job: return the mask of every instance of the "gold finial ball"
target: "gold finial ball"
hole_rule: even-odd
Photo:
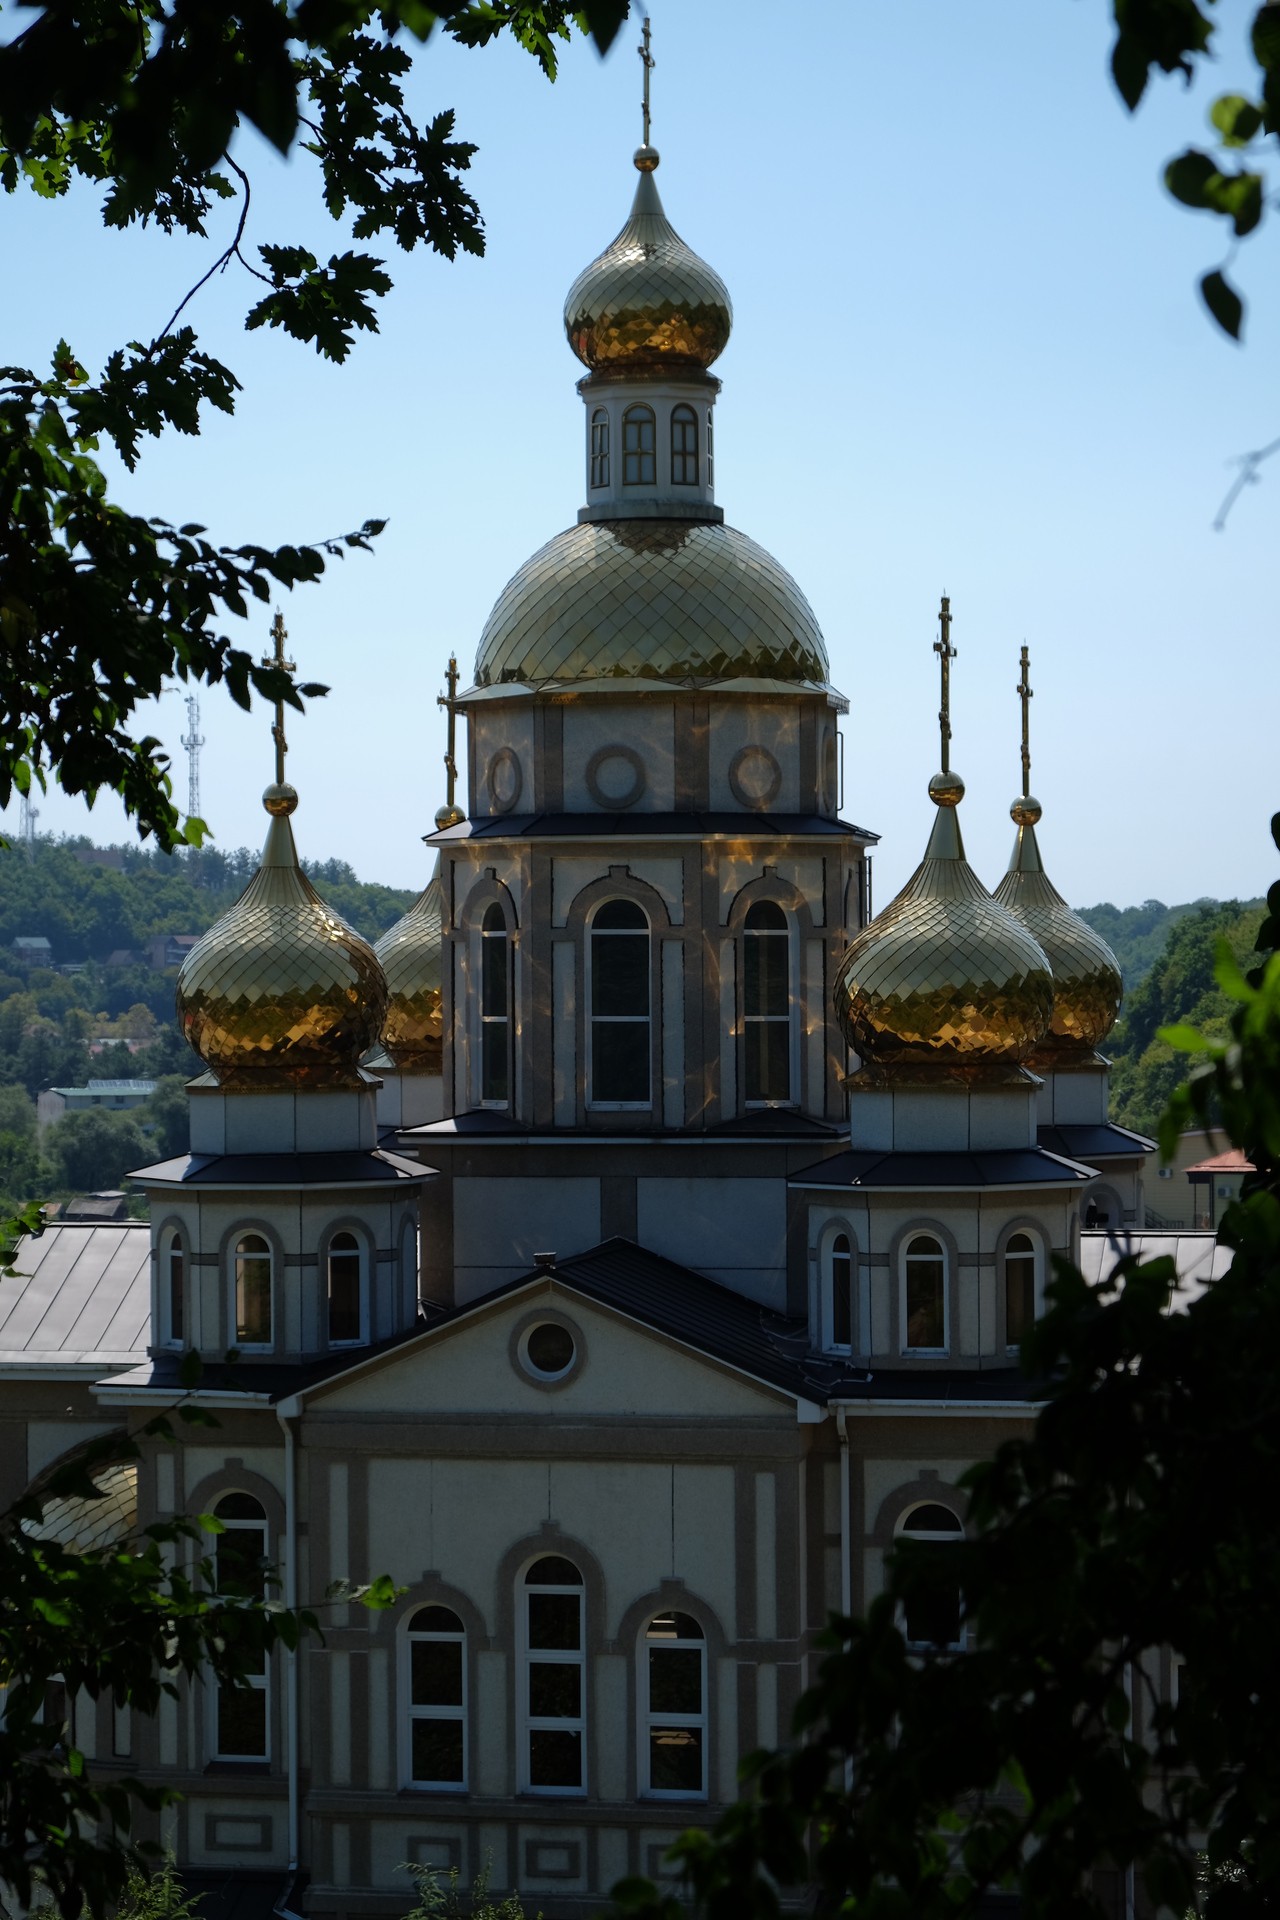
[[[1042,817],[1042,806],[1034,796],[1026,795],[1015,799],[1010,808],[1011,819],[1019,826],[1035,826]]]
[[[289,783],[272,783],[263,791],[262,802],[265,809],[272,817],[289,816],[295,811],[299,803],[299,797],[295,788]]]
[[[633,162],[637,170],[647,173],[655,172],[660,162],[660,156],[657,149],[650,145],[643,145],[634,152]]]
[[[933,776],[929,783],[928,792],[935,805],[946,808],[956,808],[965,794],[964,782],[955,771],[941,771]]]
[[[463,811],[455,804],[447,804],[441,806],[437,811],[435,817],[435,824],[437,831],[443,831],[464,822],[466,817]]]

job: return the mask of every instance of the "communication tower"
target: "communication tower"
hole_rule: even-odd
[[[200,732],[200,712],[198,695],[193,693],[186,697],[188,731],[181,738],[181,745],[188,755],[189,779],[187,812],[189,817],[200,817],[200,787],[199,762],[200,750],[206,742]]]
[[[28,793],[21,796],[20,828],[20,837],[29,857],[34,849],[36,823],[40,811],[33,803],[30,793]]]

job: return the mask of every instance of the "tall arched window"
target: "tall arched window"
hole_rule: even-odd
[[[363,1338],[363,1256],[360,1244],[354,1232],[343,1231],[333,1235],[329,1242],[326,1259],[328,1344],[332,1346],[354,1344]]]
[[[508,931],[503,910],[494,902],[484,912],[481,935],[480,1053],[480,1098],[483,1105],[505,1106],[509,1099],[510,964]]]
[[[829,1291],[828,1345],[839,1351],[850,1351],[853,1344],[853,1267],[851,1241],[848,1235],[842,1232],[832,1239],[828,1255]]]
[[[916,1234],[907,1242],[902,1259],[902,1345],[904,1351],[928,1353],[945,1352],[948,1344],[947,1285],[947,1264],[944,1250],[937,1238],[928,1234]]]
[[[590,930],[590,1100],[593,1105],[644,1107],[651,1103],[650,991],[650,926],[642,909],[633,900],[617,899],[604,902],[593,915]]]
[[[608,487],[610,458],[609,439],[609,419],[605,409],[597,408],[592,413],[590,431],[590,485],[592,489]]]
[[[748,1104],[767,1104],[791,1100],[791,1039],[790,934],[785,914],[776,902],[764,900],[753,903],[745,915],[743,941],[744,1098]]]
[[[243,1491],[226,1494],[215,1505],[214,1514],[223,1529],[217,1536],[213,1557],[216,1593],[229,1599],[264,1598],[267,1591],[268,1530],[265,1511],[259,1501]],[[212,1691],[212,1756],[221,1760],[263,1761],[269,1758],[270,1744],[267,1655],[259,1655],[240,1685],[217,1684]]]
[[[707,484],[709,489],[713,487],[714,479],[714,458],[713,415],[711,409],[708,409],[706,415],[707,478]]]
[[[234,1344],[241,1347],[269,1347],[273,1339],[272,1275],[273,1261],[270,1245],[261,1233],[246,1233],[236,1242],[234,1258]]]
[[[467,1780],[465,1629],[457,1613],[438,1604],[420,1607],[409,1620],[406,1632],[407,1660],[407,1778],[414,1787],[443,1790],[465,1790]]]
[[[161,1281],[163,1306],[168,1344],[180,1347],[185,1343],[186,1318],[185,1305],[186,1259],[184,1240],[180,1231],[172,1230],[161,1248]]]
[[[673,410],[671,417],[671,472],[672,484],[680,486],[696,486],[699,481],[698,425],[696,414],[688,405],[678,405]]]
[[[918,1648],[953,1649],[962,1645],[962,1595],[958,1584],[930,1581],[926,1589],[913,1594],[904,1609],[903,1628],[908,1644]],[[915,1507],[905,1516],[898,1530],[900,1538],[937,1545],[956,1542],[963,1538],[963,1524],[953,1512],[939,1504],[927,1503]]]
[[[650,1796],[666,1798],[703,1798],[707,1792],[706,1642],[700,1623],[687,1613],[669,1612],[649,1619],[641,1651],[640,1697],[643,1733],[643,1791]]]
[[[1009,1236],[1004,1255],[1004,1281],[1006,1324],[1006,1343],[1011,1348],[1018,1348],[1034,1322],[1036,1307],[1036,1247],[1030,1235],[1023,1231]]]
[[[654,410],[646,404],[636,404],[627,408],[623,416],[624,486],[652,486],[656,484],[656,431]]]
[[[522,1596],[522,1653],[523,1787],[530,1792],[552,1795],[581,1794],[586,1788],[585,1599],[582,1576],[572,1562],[561,1556],[543,1556],[525,1574]]]

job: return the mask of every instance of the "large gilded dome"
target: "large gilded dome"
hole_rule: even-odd
[[[1046,955],[1025,927],[982,886],[965,859],[955,807],[964,789],[957,778],[939,775],[931,784],[930,793],[941,808],[923,861],[891,904],[854,939],[838,966],[833,998],[836,1012],[847,1041],[873,1079],[883,1070],[919,1069],[975,1075],[1018,1066],[1050,1026],[1054,989]]]
[[[386,978],[388,997],[381,1042],[396,1067],[439,1075],[442,1069],[442,1034],[443,1030],[441,974],[443,899],[439,879],[433,878],[407,911],[379,940],[374,950]]]
[[[386,1003],[386,982],[371,946],[326,906],[299,867],[289,817],[298,800],[291,786],[268,787],[263,799],[271,818],[259,869],[233,908],[203,936],[184,961],[177,983],[177,1014],[184,1037],[223,1087],[249,1089],[358,1083],[358,1062],[379,1035]]]
[[[680,239],[666,218],[653,176],[659,158],[652,148],[641,148],[635,157],[641,175],[628,221],[609,247],[580,274],[565,299],[564,324],[573,352],[591,371],[639,373],[708,368],[726,347],[732,324],[731,298],[719,276]]]
[[[743,534],[723,524],[650,519],[579,524],[557,535],[526,562],[502,591],[482,634],[474,675],[478,686],[631,678],[700,685],[748,676],[823,687],[829,672],[825,646],[814,615],[797,583],[770,555]]]
[[[1033,1066],[1053,1067],[1089,1057],[1109,1034],[1119,1014],[1123,981],[1118,961],[1106,942],[1067,904],[1043,871],[1035,833],[1039,803],[1026,797],[1011,808],[1018,830],[1011,865],[996,889],[994,898],[1019,920],[1046,953],[1052,971],[1054,991],[1052,1024],[1030,1059]]]

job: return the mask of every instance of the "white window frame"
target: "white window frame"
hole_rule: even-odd
[[[653,925],[649,913],[639,902],[624,894],[613,894],[593,906],[585,928],[584,985],[584,1006],[587,1106],[590,1111],[615,1112],[651,1112],[654,1106],[654,1014],[655,998],[653,973],[654,953]],[[648,1012],[642,1016],[599,1016],[604,1025],[643,1024],[647,1030],[648,1097],[638,1101],[615,1101],[596,1098],[594,1092],[594,1030],[596,1018],[592,1011],[594,940],[621,937],[638,938],[640,928],[596,929],[595,920],[600,911],[618,900],[635,907],[645,920],[644,936],[648,946],[646,977],[648,985]]]
[[[402,1630],[399,1669],[399,1718],[401,1730],[401,1780],[405,1790],[428,1794],[458,1794],[470,1791],[469,1686],[466,1626],[454,1608],[441,1601],[425,1600],[417,1604],[407,1616]],[[460,1646],[461,1702],[459,1706],[414,1704],[412,1688],[412,1646],[420,1641]],[[419,1719],[462,1723],[462,1781],[421,1781],[413,1775],[413,1725]],[[436,1606],[458,1620],[458,1631],[413,1628],[415,1617]]]
[[[270,1765],[272,1757],[272,1722],[270,1681],[271,1663],[270,1655],[264,1652],[262,1673],[243,1676],[249,1690],[264,1693],[264,1752],[252,1755],[223,1751],[220,1740],[221,1728],[220,1697],[222,1688],[215,1674],[208,1675],[208,1687],[212,1724],[209,1742],[210,1758],[220,1763],[253,1766]],[[263,1551],[259,1557],[269,1561],[271,1552],[270,1521],[258,1495],[245,1493],[243,1489],[227,1488],[214,1503],[212,1510],[226,1533],[255,1531],[260,1538]],[[256,1501],[261,1513],[261,1519],[223,1517],[217,1508],[229,1497],[237,1493]],[[215,1541],[215,1566],[217,1551],[217,1535]],[[264,1577],[263,1594],[268,1590]]]
[[[823,1350],[842,1355],[852,1354],[856,1348],[856,1328],[857,1324],[855,1288],[858,1259],[855,1237],[843,1222],[833,1222],[824,1235],[821,1265],[821,1325]],[[837,1242],[844,1240],[848,1249],[848,1308],[850,1337],[848,1343],[837,1342],[836,1336],[836,1278],[835,1267]]]
[[[667,419],[671,486],[697,488],[701,483],[702,466],[701,439],[697,410],[691,404],[680,402],[672,407]],[[693,443],[692,452],[686,447],[676,450],[677,426],[681,429],[683,436],[691,426]],[[686,468],[691,460],[693,471],[693,478],[677,478],[677,461]]]
[[[916,1500],[900,1517],[895,1528],[895,1540],[910,1539],[926,1544],[962,1541],[965,1537],[964,1522],[942,1496]],[[957,1653],[965,1651],[966,1641],[963,1593],[958,1593],[959,1638],[943,1646],[930,1641],[913,1641],[908,1638],[905,1610],[901,1610],[900,1627],[909,1649],[914,1652]],[[936,1507],[950,1514],[956,1523],[954,1529],[946,1531],[912,1530],[910,1525],[911,1515],[931,1507]]]
[[[184,1232],[180,1227],[173,1226],[166,1229],[161,1242],[160,1263],[161,1324],[165,1330],[165,1345],[181,1351],[186,1344],[186,1328],[189,1317],[187,1291],[187,1279],[190,1268]],[[175,1334],[173,1307],[174,1296],[173,1267],[175,1253],[182,1264],[182,1277],[180,1283],[182,1306],[182,1330]]]
[[[644,402],[631,402],[622,413],[622,488],[654,488],[658,485],[657,470],[657,434],[658,416],[654,407]],[[637,428],[640,445],[633,449],[628,447],[628,429],[632,424]],[[645,426],[651,430],[651,444],[647,450],[642,446]],[[630,462],[635,462],[636,479],[629,478]],[[649,464],[649,471],[645,469],[646,460]]]
[[[331,1350],[344,1351],[368,1344],[370,1319],[370,1251],[365,1236],[351,1225],[338,1224],[329,1231],[323,1243],[323,1304],[326,1347]],[[341,1340],[333,1340],[330,1324],[330,1264],[337,1241],[344,1237],[353,1240],[358,1264],[358,1331],[353,1338]]]
[[[940,1233],[931,1227],[923,1226],[912,1230],[903,1239],[899,1256],[899,1279],[900,1351],[904,1356],[937,1358],[950,1355],[950,1331],[951,1256],[946,1242]],[[913,1246],[921,1239],[929,1239],[939,1248],[942,1265],[943,1339],[941,1347],[913,1347],[908,1344],[908,1275]],[[915,1258],[934,1260],[934,1254],[919,1254]]]
[[[276,1322],[275,1303],[277,1268],[276,1247],[271,1237],[260,1227],[246,1226],[233,1232],[229,1245],[229,1279],[230,1345],[243,1352],[260,1353],[274,1351]],[[240,1341],[239,1336],[238,1294],[239,1290],[239,1261],[241,1257],[266,1258],[269,1266],[268,1298],[270,1323],[268,1340],[264,1341]],[[248,1239],[260,1240],[266,1250],[265,1256],[257,1254],[242,1256],[242,1248]]]
[[[1003,1243],[1000,1275],[1001,1295],[1004,1317],[1006,1351],[1017,1354],[1022,1341],[1010,1337],[1008,1309],[1009,1293],[1008,1263],[1013,1242],[1022,1236],[1030,1243],[1033,1266],[1032,1299],[1032,1325],[1039,1319],[1043,1310],[1044,1262],[1043,1244],[1038,1234],[1029,1227],[1017,1226],[1008,1233]],[[1015,1254],[1014,1258],[1026,1258],[1024,1254]]]
[[[550,1552],[539,1555],[519,1574],[518,1634],[519,1680],[518,1693],[519,1791],[541,1798],[558,1799],[581,1799],[587,1795],[589,1780],[586,1632],[586,1589],[583,1580],[576,1585],[543,1582],[529,1583],[528,1574],[545,1558],[569,1558]],[[529,1622],[530,1600],[533,1594],[574,1595],[579,1603],[579,1645],[576,1653],[562,1650],[547,1650],[531,1648]],[[581,1780],[578,1786],[535,1785],[532,1781],[531,1733],[542,1730],[579,1733],[581,1741]],[[554,1718],[532,1715],[529,1704],[531,1666],[536,1663],[576,1666],[580,1674],[580,1714],[575,1717]]]
[[[514,1073],[513,1033],[514,1029],[514,971],[511,929],[504,910],[499,902],[490,900],[481,911],[475,933],[476,991],[474,997],[475,1039],[476,1045],[474,1089],[476,1106],[484,1110],[507,1112],[511,1110]],[[485,941],[504,941],[506,1012],[501,1016],[486,1015],[484,1011]],[[502,1026],[505,1050],[507,1094],[502,1098],[488,1097],[485,1093],[486,1030]],[[501,917],[502,929],[485,927],[493,913]]]
[[[799,1036],[799,996],[797,991],[800,961],[798,932],[795,918],[780,901],[768,899],[751,902],[747,909],[759,904],[775,905],[785,921],[784,929],[758,929],[749,927],[744,913],[739,937],[741,945],[741,1002],[740,1024],[743,1040],[741,1067],[742,1102],[744,1110],[757,1111],[774,1109],[793,1110],[799,1108],[800,1059]],[[781,940],[785,936],[787,944],[787,1008],[785,1016],[748,1015],[745,1006],[747,939],[754,938]],[[787,1028],[788,1093],[784,1098],[750,1099],[746,1097],[746,1037],[748,1025],[781,1024],[785,1018]]]
[[[640,1631],[637,1661],[637,1687],[639,1751],[637,1776],[641,1784],[641,1796],[652,1800],[691,1803],[709,1798],[709,1766],[708,1658],[705,1630],[698,1640],[675,1638],[652,1644],[682,1651],[698,1650],[700,1657],[700,1690],[701,1710],[698,1714],[654,1713],[650,1703],[650,1656],[652,1649],[648,1636],[654,1621],[665,1616],[660,1612],[649,1615]],[[651,1736],[654,1730],[663,1727],[698,1729],[702,1734],[701,1749],[702,1779],[698,1790],[653,1787],[650,1769],[652,1756]],[[681,1613],[683,1609],[672,1607],[670,1613]]]
[[[604,491],[610,487],[610,421],[607,408],[597,407],[592,410],[589,423],[589,491]]]

